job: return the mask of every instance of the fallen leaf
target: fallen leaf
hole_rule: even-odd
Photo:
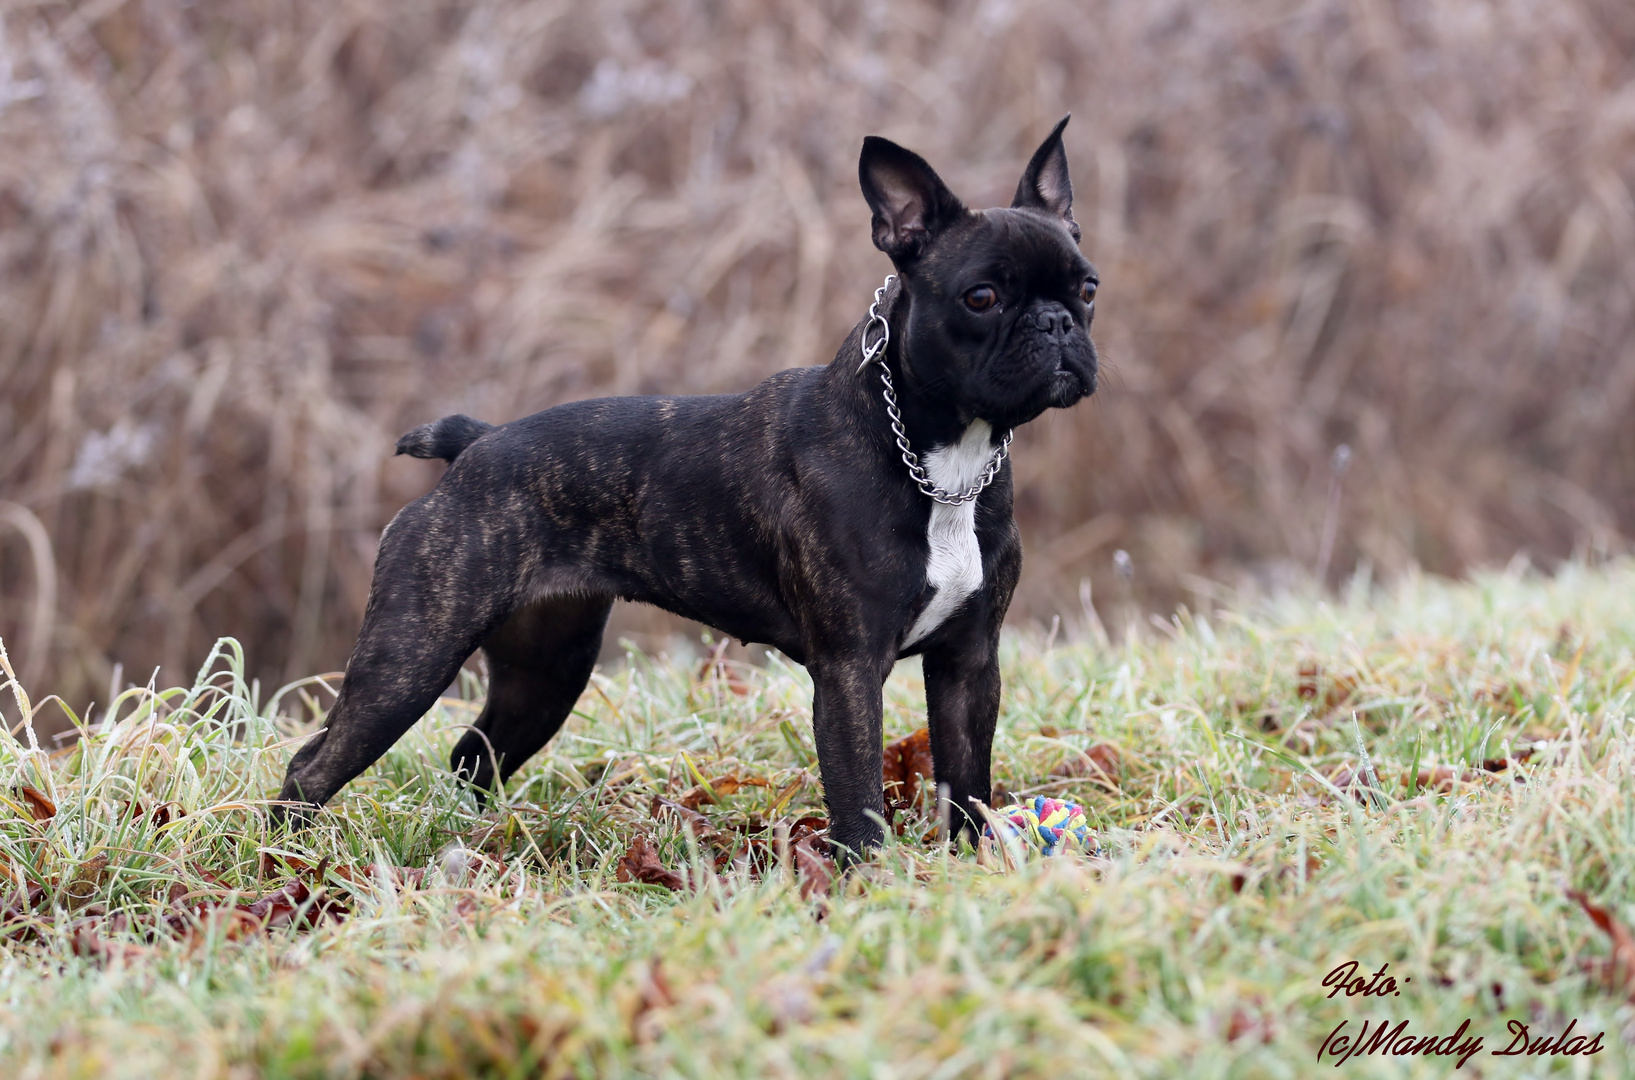
[[[119,960],[129,964],[145,958],[152,952],[151,947],[130,942],[110,941],[100,935],[99,930],[105,927],[115,932],[125,929],[128,923],[124,916],[118,915],[109,918],[84,919],[75,924],[71,937],[71,949],[75,955],[95,959],[103,963]]]
[[[167,802],[156,808],[152,813],[151,820],[156,828],[162,828],[167,825],[173,820],[178,820],[187,816],[187,812],[179,804]],[[173,814],[172,806],[176,807]]]
[[[28,918],[28,912],[44,903],[46,893],[43,885],[27,880],[21,893],[11,893],[0,906],[0,935],[11,937],[25,935],[33,929],[33,921]]]
[[[1469,770],[1459,769],[1449,765],[1439,765],[1420,769],[1416,778],[1416,790],[1431,790],[1443,794],[1452,793],[1457,785],[1469,785],[1477,781],[1480,774]]]
[[[1311,700],[1317,696],[1320,668],[1315,662],[1303,661],[1298,668],[1297,696],[1302,699]]]
[[[789,824],[790,838],[792,843],[798,843],[803,840],[826,834],[829,824],[828,819],[820,816],[808,815],[796,819]]]
[[[934,767],[928,728],[921,728],[909,735],[886,746],[884,750],[883,776],[885,797],[888,807],[900,809],[910,807],[917,801],[922,781],[934,779]]]
[[[1112,791],[1118,791],[1121,763],[1121,755],[1117,748],[1109,743],[1101,742],[1067,759],[1051,770],[1050,776],[1060,778],[1087,778],[1098,785]]]
[[[27,805],[31,815],[35,821],[47,821],[54,817],[57,811],[56,804],[43,793],[32,787],[25,786],[21,788],[19,794]]]
[[[1323,695],[1324,710],[1331,711],[1339,708],[1351,700],[1359,686],[1359,681],[1355,676],[1344,675],[1333,677]]]
[[[676,824],[689,831],[700,842],[719,847],[723,842],[722,834],[711,823],[707,817],[696,809],[655,795],[650,804],[650,812],[655,819],[662,820],[667,817]]]
[[[1485,759],[1481,764],[1482,769],[1491,773],[1506,771],[1511,765],[1525,763],[1532,757],[1535,751],[1533,747],[1529,746],[1515,750],[1507,757]]]
[[[338,922],[348,914],[347,908],[337,899],[321,891],[315,895],[302,881],[295,880],[236,910],[256,921],[267,930],[279,928],[293,923],[305,929],[315,928],[325,919]]]
[[[1262,1000],[1252,996],[1247,1002],[1234,1006],[1228,1018],[1225,1035],[1228,1042],[1234,1042],[1246,1037],[1255,1039],[1264,1044],[1269,1044],[1275,1040],[1275,1029],[1273,1021]]]
[[[818,849],[819,839],[809,836],[795,845],[794,854],[801,896],[805,899],[825,898],[829,895],[837,870],[835,862]]]
[[[262,849],[257,872],[264,878],[278,874],[281,869],[316,884],[327,878],[334,878],[350,886],[372,889],[383,875],[398,889],[422,887],[426,869],[377,863],[362,866],[328,865],[326,859],[315,865],[295,856],[278,853]],[[503,874],[504,863],[471,849],[459,848],[474,863],[496,862]]]
[[[106,852],[99,852],[91,858],[80,863],[70,878],[63,886],[61,891],[70,909],[78,908],[89,902],[101,886],[110,859]]]
[[[696,677],[696,683],[703,684],[713,681],[724,683],[730,691],[739,696],[748,696],[754,690],[741,672],[742,665],[738,662],[725,659],[724,652],[729,642],[723,639],[703,661]]]
[[[1326,673],[1315,661],[1301,662],[1298,669],[1297,696],[1303,700],[1316,701],[1321,691],[1321,711],[1325,713],[1333,711],[1349,701],[1359,686],[1359,680],[1355,675]]]
[[[1328,777],[1331,783],[1343,793],[1361,801],[1370,798],[1370,792],[1377,798],[1382,798],[1384,794],[1379,792],[1370,784],[1366,773],[1362,769],[1348,765],[1342,765],[1331,771]],[[1320,797],[1319,802],[1330,801],[1326,792]]]
[[[161,828],[171,822],[187,816],[187,812],[178,803],[166,802],[152,810],[151,821],[156,828]],[[134,820],[147,816],[141,801],[129,800],[124,803],[126,816]]]
[[[769,1033],[776,1035],[795,1027],[809,1023],[816,1017],[816,1001],[812,990],[810,977],[803,973],[776,976],[756,990],[756,997],[767,1005],[772,1015]]]
[[[655,1022],[657,1018],[651,1015],[656,1010],[668,1009],[677,1002],[663,969],[662,958],[655,957],[650,963],[639,991],[635,1011],[631,1021],[633,1034],[638,1042],[645,1043],[653,1040],[659,1033]]]
[[[664,867],[659,858],[657,848],[648,837],[638,836],[620,859],[616,871],[618,881],[660,885],[673,891],[681,891],[684,886],[684,880],[680,875]]]
[[[733,850],[720,852],[716,857],[715,864],[717,870],[722,871],[732,866],[736,866],[757,876],[765,873],[774,863],[775,859],[763,835],[745,836]]]
[[[1587,961],[1585,965],[1587,971],[1596,976],[1607,991],[1625,995],[1631,1003],[1635,1003],[1635,935],[1607,908],[1591,901],[1586,894],[1578,890],[1568,890],[1566,896],[1577,902],[1595,924],[1612,939],[1612,955],[1608,958]]]
[[[733,794],[746,787],[770,787],[768,780],[758,777],[741,778],[736,775],[730,774],[708,782],[708,787],[701,785],[691,788],[676,801],[681,805],[694,811],[705,802],[719,803],[721,797]]]

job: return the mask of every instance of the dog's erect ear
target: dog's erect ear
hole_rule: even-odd
[[[901,266],[914,261],[941,229],[966,211],[963,205],[922,157],[890,141],[871,135],[864,140],[859,169],[862,191],[873,212],[872,227],[874,244]]]
[[[1081,239],[1081,230],[1071,214],[1072,190],[1061,134],[1070,120],[1070,113],[1058,123],[1032,157],[1018,186],[1012,208],[1030,207],[1047,211],[1064,219],[1075,242]]]

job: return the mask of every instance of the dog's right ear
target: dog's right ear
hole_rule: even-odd
[[[872,228],[874,243],[900,267],[916,261],[939,231],[966,211],[963,205],[922,157],[890,141],[871,135],[864,140],[859,169],[861,189],[873,213]]]

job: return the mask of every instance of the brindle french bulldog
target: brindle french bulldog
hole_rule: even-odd
[[[329,721],[292,758],[280,799],[320,806],[377,759],[427,711],[476,648],[487,656],[489,696],[478,720],[452,751],[452,767],[482,789],[511,774],[557,732],[587,684],[615,598],[647,602],[748,642],[768,643],[807,667],[814,681],[813,730],[837,854],[854,857],[882,841],[882,684],[899,658],[922,655],[936,780],[955,831],[975,829],[972,803],[989,798],[991,746],[1000,699],[999,634],[1022,565],[1006,451],[1011,431],[1051,408],[1067,408],[1094,392],[1098,359],[1089,334],[1099,277],[1078,248],[1061,120],[1031,159],[1009,208],[968,210],[921,157],[878,136],[864,139],[859,172],[876,243],[898,272],[828,365],[782,371],[742,395],[610,398],[566,404],[496,427],[458,415],[419,428],[399,441],[398,452],[451,462],[436,489],[405,507],[383,533],[364,622]]]

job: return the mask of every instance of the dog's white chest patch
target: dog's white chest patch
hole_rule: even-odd
[[[939,627],[967,599],[981,587],[983,580],[981,555],[974,527],[975,500],[956,506],[933,501],[927,532],[929,551],[926,581],[935,592],[911,629],[903,646],[911,646]],[[981,476],[991,456],[991,427],[986,421],[974,420],[958,442],[933,449],[924,456],[926,471],[934,484],[947,492],[967,491]]]

